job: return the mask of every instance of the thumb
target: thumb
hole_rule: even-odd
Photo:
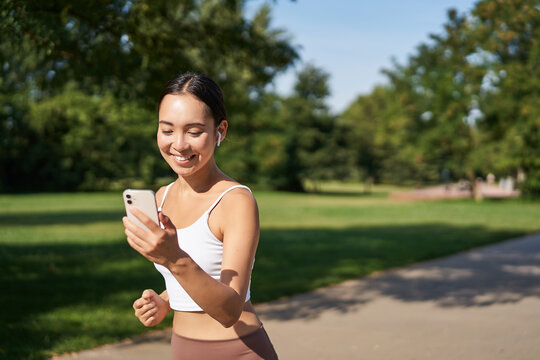
[[[169,217],[165,215],[161,212],[159,212],[159,217],[160,221],[165,227],[167,229],[175,228],[174,224],[172,222]]]
[[[152,298],[154,294],[156,294],[154,290],[150,289],[147,289],[143,291],[142,296],[145,300],[150,300]]]
[[[150,289],[143,291],[143,297],[146,301],[146,303],[154,302],[154,304],[158,304],[162,299],[154,290]]]

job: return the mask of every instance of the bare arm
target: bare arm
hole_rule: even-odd
[[[259,223],[258,212],[255,200],[248,191],[236,191],[230,193],[222,199],[222,216],[223,249],[222,270],[219,282],[208,275],[190,259],[184,259],[171,265],[170,270],[176,278],[199,306],[207,313],[226,327],[234,325],[238,320],[243,310],[255,254],[259,238]]]
[[[242,312],[249,283],[253,261],[259,238],[259,223],[256,203],[252,195],[246,191],[233,191],[222,199],[222,210],[221,228],[223,235],[223,254],[221,278],[219,282],[205,272],[184,252],[178,246],[176,235],[176,230],[168,218],[160,213],[160,218],[166,229],[161,229],[149,222],[141,212],[134,214],[150,228],[151,232],[147,232],[135,226],[129,220],[124,219],[128,241],[133,248],[152,261],[167,267],[196,303],[208,314],[226,327],[230,327],[236,323]]]

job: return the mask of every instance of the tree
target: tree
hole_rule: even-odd
[[[39,114],[30,110],[42,104],[49,109],[55,108],[54,103],[78,104],[68,101],[70,91],[81,96],[87,105],[94,98],[118,103],[115,111],[127,106],[145,113],[155,113],[157,100],[164,85],[174,74],[187,70],[204,72],[217,80],[224,90],[232,130],[229,145],[219,156],[220,164],[241,181],[250,179],[251,164],[238,162],[252,146],[250,138],[254,131],[253,116],[257,109],[257,99],[264,94],[266,85],[296,60],[297,54],[285,32],[270,28],[270,7],[263,5],[252,19],[247,19],[243,12],[245,1],[139,0],[100,0],[75,4],[64,0],[41,2],[26,0],[5,0],[0,6],[0,24],[3,36],[0,42],[0,110],[0,127],[3,131],[0,140],[0,166],[5,170],[0,177],[0,190],[40,190],[48,180],[39,177],[48,172],[31,173],[23,164],[45,161],[41,166],[52,169],[63,169],[58,157],[28,159],[28,154],[40,153],[26,148],[38,144],[50,149],[80,122],[67,117],[40,119],[51,124],[43,127],[58,133],[43,133],[28,122]],[[88,105],[85,117],[90,117],[88,124],[100,124],[98,109]],[[107,154],[105,143],[116,140],[109,138],[102,141],[94,154]],[[151,171],[153,177],[168,175],[167,169],[158,168]],[[78,173],[74,179],[84,178],[82,166],[70,169]],[[20,181],[21,177],[34,179],[32,186]],[[84,159],[83,163],[98,164],[95,160]],[[146,142],[154,139],[150,133],[146,133]],[[139,172],[140,179],[148,176]],[[75,118],[84,117],[81,111]],[[52,116],[57,116],[56,110],[51,111]],[[156,119],[146,118],[151,124]],[[119,148],[129,152],[132,148]]]
[[[392,69],[384,71],[391,83],[386,88],[386,101],[380,102],[381,90],[377,89],[367,96],[359,98],[342,116],[342,121],[356,125],[355,139],[370,144],[358,150],[361,154],[359,164],[368,173],[392,174],[395,182],[413,178],[418,182],[437,181],[444,168],[450,170],[454,178],[468,177],[473,183],[476,176],[492,172],[499,176],[505,176],[523,171],[528,175],[531,193],[537,187],[538,161],[538,113],[535,109],[540,98],[539,61],[540,16],[534,0],[484,0],[477,3],[471,14],[459,14],[454,10],[449,10],[443,34],[429,36],[432,42],[420,44],[405,65],[395,63]],[[399,136],[393,137],[395,151],[377,153],[376,138],[360,134],[376,134],[380,124],[393,123],[402,129]]]
[[[414,156],[409,156],[410,151],[414,150],[408,144],[408,138],[411,134],[407,131],[410,124],[409,118],[404,115],[404,110],[398,94],[394,90],[380,86],[373,90],[371,94],[359,96],[339,117],[339,123],[350,129],[345,132],[347,148],[353,151],[353,165],[357,170],[355,174],[365,181],[400,183],[405,179],[416,179],[416,173],[408,169],[415,169]]]
[[[336,169],[343,161],[340,155],[335,119],[330,113],[325,101],[330,92],[328,86],[328,74],[314,65],[308,64],[298,73],[293,95],[274,104],[274,111],[279,121],[274,132],[271,137],[264,139],[275,146],[268,150],[275,151],[277,146],[279,156],[282,157],[282,162],[273,168],[280,173],[279,182],[275,184],[278,189],[293,191],[303,191],[303,180],[320,180],[334,178]]]
[[[28,115],[29,127],[36,136],[26,155],[28,159],[25,163],[36,187],[35,179],[39,179],[38,188],[46,190],[54,190],[60,188],[64,190],[92,190],[114,188],[115,179],[139,179],[148,184],[152,184],[157,168],[156,164],[160,155],[153,139],[157,127],[152,120],[153,114],[134,103],[122,102],[108,93],[103,96],[90,96],[73,88],[68,84],[65,91],[57,95],[32,104]]]
[[[489,164],[498,174],[502,175],[522,170],[528,175],[523,189],[525,193],[540,196],[540,152],[540,115],[538,108],[540,101],[540,69],[538,65],[540,61],[540,17],[537,0],[503,1],[486,0],[478,3],[473,12],[477,20],[474,33],[479,49],[489,55],[492,60],[483,80],[485,96],[484,106],[485,120],[481,124],[483,132],[483,142],[486,148],[499,155],[492,158]]]

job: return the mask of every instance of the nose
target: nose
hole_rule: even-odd
[[[181,151],[186,150],[189,146],[189,145],[184,136],[184,134],[180,133],[176,136],[176,137],[173,144],[174,149],[180,152]]]

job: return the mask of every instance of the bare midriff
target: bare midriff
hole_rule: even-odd
[[[203,340],[225,340],[238,338],[249,334],[257,330],[262,325],[256,314],[250,301],[244,304],[244,309],[237,323],[227,329],[220,323],[204,312],[192,312],[174,311],[173,330],[178,335],[189,338]]]

